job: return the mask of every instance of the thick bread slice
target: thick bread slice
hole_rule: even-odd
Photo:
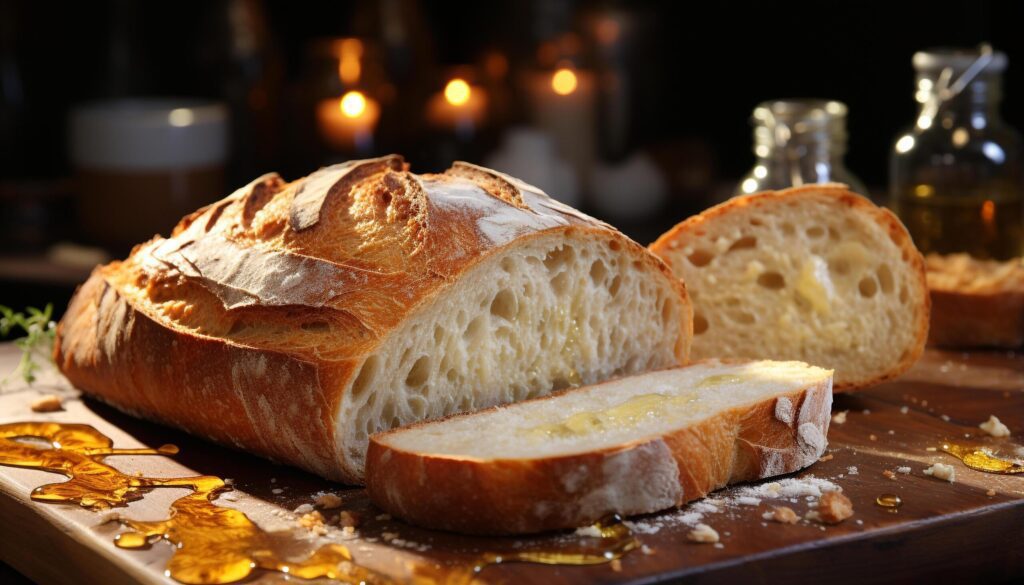
[[[923,351],[928,329],[929,303],[922,257],[897,217],[843,186],[828,183],[738,197],[683,221],[650,246],[687,284],[694,306],[693,358],[726,357],[800,360],[835,370],[835,391],[840,392],[871,385],[902,373],[914,363]]]
[[[796,471],[815,462],[824,452],[832,402],[832,372],[801,363],[764,361],[725,363],[710,360],[690,366],[633,376],[521,403],[394,430],[371,437],[367,463],[367,488],[374,503],[392,514],[419,525],[469,533],[514,534],[575,527],[590,523],[609,513],[632,514],[656,512],[703,496],[730,483],[753,480]]]
[[[929,254],[925,259],[932,306],[928,345],[943,347],[993,347],[1016,348],[1024,344],[1024,259],[1018,258],[1004,262],[975,259],[966,254],[941,255]]]
[[[183,219],[168,239],[158,237],[135,248],[128,259],[98,268],[78,291],[58,329],[55,358],[62,371],[77,387],[123,410],[342,481],[361,482],[368,435],[394,426],[545,394],[554,389],[685,363],[691,332],[691,311],[684,289],[661,260],[610,227],[557,202],[535,188],[495,172],[461,163],[441,175],[414,175],[397,156],[330,166],[288,185],[275,175],[264,176],[224,199]]]

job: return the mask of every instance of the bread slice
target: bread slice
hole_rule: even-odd
[[[1007,261],[977,260],[966,254],[943,255],[929,254],[925,259],[932,306],[928,345],[943,347],[988,347],[1017,348],[1024,344],[1024,257]]]
[[[685,363],[691,332],[691,311],[685,290],[661,260],[611,227],[555,201],[536,188],[496,172],[462,163],[437,176],[410,173],[399,156],[329,166],[290,184],[273,175],[264,176],[222,200],[183,219],[169,238],[158,237],[135,248],[128,259],[98,268],[76,294],[58,328],[55,359],[65,376],[82,390],[128,412],[170,424],[214,440],[304,468],[331,479],[359,484],[369,435],[412,422],[547,394],[552,390]]]
[[[628,377],[512,405],[394,430],[371,437],[367,463],[367,490],[374,503],[390,513],[418,525],[467,533],[514,534],[577,527],[610,513],[637,514],[653,512],[691,501],[729,483],[753,480],[796,471],[815,462],[825,450],[832,398],[832,372],[801,363],[760,361],[728,363],[711,360],[689,366]]]
[[[890,211],[880,208],[841,185],[824,184],[738,197],[683,221],[652,244],[651,250],[666,260],[686,283],[695,307],[693,358],[726,357],[799,360],[834,369],[836,392],[868,386],[897,375],[909,368],[922,353],[927,335],[929,308],[923,261],[902,224]]]

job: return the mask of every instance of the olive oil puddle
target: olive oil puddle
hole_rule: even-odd
[[[1024,474],[1024,466],[1009,460],[1000,458],[984,447],[947,443],[942,445],[941,450],[960,459],[967,467],[979,471],[991,473],[1009,475]]]
[[[128,475],[102,462],[105,457],[115,455],[175,455],[179,449],[167,444],[157,449],[114,449],[112,440],[89,425],[47,422],[0,424],[0,465],[37,469],[68,476],[68,481],[40,486],[32,491],[31,499],[43,502],[73,503],[94,511],[124,506],[154,489],[164,487],[191,489],[192,493],[172,502],[168,519],[156,521],[119,520],[130,529],[114,538],[116,546],[128,549],[146,548],[163,539],[175,546],[164,574],[180,582],[198,585],[230,583],[243,579],[259,568],[305,579],[324,577],[358,583],[376,584],[393,582],[390,578],[354,563],[348,548],[340,544],[326,544],[301,561],[289,561],[281,552],[297,541],[290,533],[269,533],[256,526],[242,511],[216,506],[213,501],[220,493],[232,490],[221,478],[210,476],[179,478],[153,478]],[[510,562],[568,565],[590,565],[608,563],[641,546],[618,516],[610,516],[595,524],[600,534],[600,545],[591,549],[520,549],[502,553],[484,552],[467,567],[454,568],[437,582],[467,581],[487,566]]]

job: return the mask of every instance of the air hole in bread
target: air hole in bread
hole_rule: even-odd
[[[560,296],[566,294],[569,286],[569,274],[566,272],[562,272],[551,279],[551,286],[553,291]]]
[[[611,240],[608,245],[611,250],[617,252],[621,250],[621,244],[616,240]]]
[[[877,293],[878,286],[874,278],[870,276],[865,276],[858,282],[858,289],[862,297],[871,298]]]
[[[552,272],[556,269],[564,266],[572,262],[575,256],[575,250],[570,246],[563,246],[548,253],[544,259],[544,263],[547,269]]]
[[[253,324],[243,319],[238,319],[232,324],[227,333],[228,336],[235,336],[239,335],[244,332],[252,326]]]
[[[508,289],[504,289],[496,294],[490,305],[490,310],[491,314],[502,318],[508,321],[512,321],[516,318],[518,311],[518,301],[514,293]]]
[[[480,338],[486,333],[486,321],[484,316],[478,316],[467,326],[464,332],[464,337],[466,340],[471,342]]]
[[[819,226],[812,226],[805,231],[808,237],[816,239],[824,236],[826,232],[825,229]]]
[[[892,271],[887,264],[882,264],[877,268],[876,273],[880,287],[883,293],[888,294],[894,290],[894,279]]]
[[[694,314],[693,321],[693,331],[696,336],[703,333],[708,330],[709,325],[708,321],[700,314]]]
[[[796,234],[796,229],[792,223],[786,222],[781,223],[781,229],[786,236],[792,236]]]
[[[899,300],[902,304],[906,304],[909,298],[909,293],[906,284],[900,287]]]
[[[500,266],[504,272],[511,274],[515,272],[515,261],[511,258],[507,257],[502,259]]]
[[[592,264],[589,272],[592,282],[596,285],[601,285],[604,281],[608,273],[608,270],[605,264],[600,260],[595,260]]]
[[[735,241],[729,248],[728,252],[736,251],[737,250],[750,249],[756,247],[757,243],[757,238],[753,236],[745,236]]]
[[[609,287],[609,292],[612,297],[616,297],[618,295],[621,285],[622,279],[620,275],[616,275],[613,279]]]
[[[752,226],[757,226],[759,227],[764,225],[763,221],[757,218],[751,218],[748,223]]]
[[[674,305],[664,300],[666,299],[660,299],[661,307],[660,311],[663,323],[667,326],[673,324],[676,320],[674,309]],[[595,330],[598,329],[592,324],[590,329]]]
[[[371,384],[376,374],[380,359],[376,356],[371,356],[364,361],[360,368],[359,372],[352,386],[352,395],[354,399],[360,398]]]
[[[765,288],[772,290],[779,290],[785,288],[785,278],[781,273],[773,271],[768,271],[759,275],[757,279],[757,284]]]
[[[443,341],[445,336],[445,332],[444,328],[437,324],[434,329],[433,336],[435,344],[441,344]]]
[[[828,230],[828,234],[829,238],[832,242],[839,242],[841,239],[841,235],[839,231],[833,226],[829,226]]]
[[[729,318],[738,323],[744,325],[753,325],[756,321],[755,316],[749,312],[740,310],[741,311],[730,311],[726,313]]]
[[[431,362],[429,356],[421,356],[414,364],[410,370],[406,378],[406,385],[413,388],[417,388],[423,385],[429,377],[431,370]]]
[[[736,297],[729,297],[725,299],[725,305],[732,307],[738,306],[741,304],[741,300]]]
[[[714,259],[714,255],[706,250],[702,249],[697,249],[687,257],[690,263],[695,266],[700,267],[706,266],[708,264]]]

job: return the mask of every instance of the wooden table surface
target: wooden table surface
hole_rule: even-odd
[[[968,469],[950,455],[930,450],[947,441],[982,443],[1012,454],[1024,437],[1024,358],[1007,352],[963,354],[930,350],[912,371],[899,380],[862,393],[837,397],[833,411],[849,411],[845,424],[833,424],[828,435],[830,458],[792,477],[826,479],[840,486],[854,504],[855,516],[838,525],[825,527],[809,522],[787,525],[764,521],[761,515],[772,508],[773,500],[739,502],[737,487],[713,494],[727,503],[700,518],[722,534],[721,546],[689,543],[686,536],[700,505],[638,519],[638,536],[648,550],[631,552],[618,564],[580,567],[510,563],[486,568],[476,576],[477,583],[535,583],[784,582],[794,579],[836,583],[907,582],[934,578],[946,582],[1004,581],[1024,575],[1024,476],[991,475]],[[325,489],[341,494],[347,508],[367,519],[352,535],[333,528],[324,539],[348,545],[358,563],[403,580],[424,567],[442,583],[451,568],[463,567],[481,551],[500,551],[523,545],[512,539],[482,539],[422,530],[377,515],[361,490],[332,484],[308,474],[201,441],[178,431],[131,418],[92,400],[81,399],[52,373],[31,388],[10,381],[0,395],[0,423],[47,420],[90,424],[113,439],[116,448],[178,444],[181,453],[173,457],[118,456],[108,460],[120,469],[162,477],[208,474],[234,479],[236,502],[217,500],[217,504],[240,509],[266,530],[296,529],[295,519],[287,513]],[[111,540],[122,529],[117,522],[103,522],[105,516],[71,505],[32,502],[28,493],[40,484],[61,481],[60,476],[39,471],[0,466],[0,559],[41,583],[174,583],[162,573],[172,550],[164,542],[142,551],[116,549]],[[136,519],[162,519],[169,503],[187,492],[164,488],[130,504],[123,514]],[[31,412],[29,405],[42,395],[57,392],[67,397],[64,411],[47,414]],[[983,435],[976,426],[995,413],[1015,434],[1007,440]],[[922,471],[935,461],[955,465],[955,484],[926,476]],[[897,493],[905,503],[893,514],[873,503],[882,493]],[[11,345],[0,346],[0,374],[12,370],[18,354]],[[247,579],[246,583],[283,583],[284,575],[262,572]],[[543,545],[556,539],[563,545],[581,537],[568,534],[530,540],[528,546]],[[782,502],[804,515],[809,501],[801,498],[796,503]],[[904,466],[911,469],[890,479],[882,472]],[[303,538],[309,549],[320,542]]]

